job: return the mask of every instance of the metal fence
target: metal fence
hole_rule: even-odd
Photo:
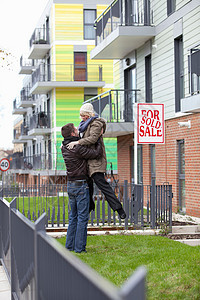
[[[145,287],[146,271],[144,267],[138,268],[135,272],[119,290],[109,282],[103,278],[72,254],[54,239],[46,235],[45,230],[45,225],[46,219],[44,214],[34,223],[29,220],[16,209],[16,198],[10,204],[5,200],[1,198],[0,201],[0,259],[6,271],[11,284],[11,299],[53,300],[90,299],[102,300],[121,299],[125,300],[134,299],[140,300],[145,299]]]
[[[126,228],[130,227],[135,228],[144,228],[148,227],[153,228],[160,228],[164,225],[171,227],[172,225],[172,186],[168,184],[159,185],[155,185],[155,181],[152,185],[140,185],[130,184],[126,181],[122,184],[112,184],[113,190],[125,209],[127,217],[122,221],[117,212],[114,212],[110,207],[101,191],[95,186],[93,199],[95,203],[95,210],[90,213],[89,225],[94,226],[122,226]],[[10,187],[4,185],[1,191],[1,196],[11,200],[15,196],[17,200],[17,208],[30,220],[35,221],[40,217],[42,213],[46,212],[46,227],[66,227],[68,223],[69,219],[70,206],[68,200],[67,188],[66,184],[59,185],[43,184],[28,186],[25,185]]]

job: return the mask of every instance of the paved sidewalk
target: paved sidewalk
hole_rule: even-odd
[[[10,284],[8,280],[7,276],[2,265],[0,265],[0,299],[3,300],[11,300],[11,291]]]

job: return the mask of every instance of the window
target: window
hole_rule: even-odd
[[[144,3],[144,25],[150,25],[151,23],[151,18],[150,9],[150,5],[151,1],[149,0],[145,0]]]
[[[175,10],[176,4],[175,0],[167,0],[167,14],[168,16],[174,12]]]
[[[74,55],[74,81],[87,81],[87,53],[85,52],[75,52]]]
[[[124,100],[124,118],[125,122],[132,122],[134,118],[133,113],[133,106],[136,101],[136,92],[134,91],[132,91],[136,89],[136,66],[130,68],[125,70],[124,74],[124,78],[125,82],[124,83],[125,87]]]
[[[146,101],[147,103],[151,103],[152,101],[152,82],[151,65],[151,55],[149,55],[145,57],[145,95]]]
[[[84,102],[92,98],[97,96],[97,94],[95,94],[91,95],[93,94],[89,95],[85,94],[84,97]]]
[[[179,188],[179,207],[180,211],[184,213],[186,212],[185,203],[185,151],[184,140],[180,140],[179,142],[178,140],[178,164]]]
[[[96,10],[91,10],[85,9],[84,12],[84,39],[90,40],[95,39],[95,33],[94,22],[96,18]]]
[[[184,96],[184,76],[183,57],[183,41],[182,36],[181,36],[174,40],[174,46],[175,64],[175,112],[179,112],[181,109],[180,101]]]
[[[125,2],[125,13],[126,25],[131,25],[139,23],[138,12],[138,1],[136,0],[129,0]]]

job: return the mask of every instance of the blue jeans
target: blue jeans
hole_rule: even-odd
[[[86,182],[77,187],[75,182],[68,182],[67,187],[68,195],[71,208],[69,219],[69,224],[67,232],[66,244],[66,248],[71,251],[80,252],[85,251],[87,239],[87,227],[89,216],[89,190],[88,186]]]

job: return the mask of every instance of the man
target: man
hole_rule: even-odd
[[[88,179],[87,160],[97,158],[101,156],[103,152],[101,145],[98,141],[95,149],[93,149],[78,145],[72,149],[68,149],[67,146],[70,142],[79,140],[78,134],[78,130],[75,128],[73,123],[69,123],[61,128],[61,133],[64,138],[61,149],[67,170],[67,174],[68,178],[67,188],[71,209],[70,213],[68,231],[67,229],[66,247],[68,250],[78,252],[76,253],[86,252],[87,231],[87,227],[89,216],[89,204],[90,200],[89,193],[89,189],[87,181]]]
[[[72,142],[68,147],[70,149],[77,145],[87,146],[93,148],[97,140],[100,139],[103,151],[103,155],[98,159],[89,159],[88,164],[89,171],[89,175],[94,181],[97,186],[103,193],[111,208],[115,211],[117,211],[121,219],[126,219],[126,214],[120,202],[116,196],[111,186],[106,180],[104,175],[106,172],[106,168],[107,164],[105,148],[102,136],[102,129],[104,133],[106,129],[106,124],[104,119],[98,117],[94,110],[92,103],[86,103],[81,106],[80,111],[80,116],[82,120],[79,126],[79,133],[82,138],[77,141]]]

